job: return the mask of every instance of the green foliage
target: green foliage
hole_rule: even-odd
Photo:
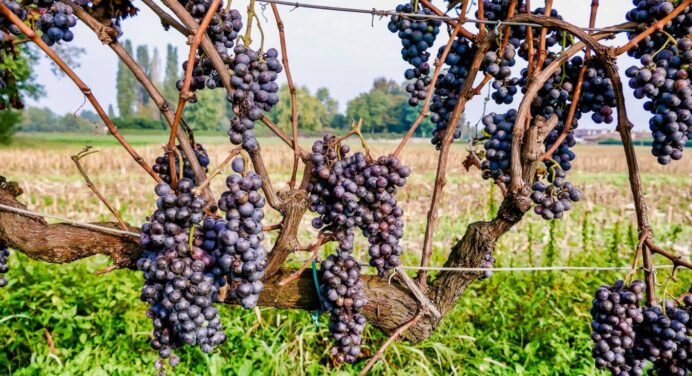
[[[205,89],[196,91],[197,103],[189,103],[185,106],[184,113],[184,117],[188,124],[195,130],[219,130],[223,129],[224,120],[226,117],[226,98],[224,90],[209,90]]]
[[[176,82],[180,79],[179,75],[180,75],[178,59],[178,52],[177,48],[170,44],[167,44],[166,59],[163,82],[163,95],[169,103],[176,103],[178,95],[178,91],[176,87]]]
[[[165,128],[161,121],[157,119],[153,119],[148,117],[134,116],[123,118],[116,118],[112,120],[119,128],[126,129],[155,130],[161,130],[165,129]]]
[[[134,106],[136,99],[136,80],[125,64],[119,61],[116,77],[117,101],[118,109],[120,117],[126,118],[132,116],[134,113]],[[129,40],[125,40],[123,47],[132,56],[132,44]]]
[[[298,122],[299,130],[310,131],[314,131],[321,130],[328,125],[329,117],[327,109],[322,101],[317,97],[312,95],[306,87],[297,87],[296,90]],[[292,114],[290,92],[287,84],[280,86],[279,95],[280,100],[269,113],[269,117],[285,131],[290,132],[291,128],[291,118]],[[322,91],[324,101],[328,103],[332,101],[327,90],[326,97]]]
[[[356,120],[363,119],[363,131],[370,133],[405,133],[418,116],[422,106],[412,107],[408,104],[408,95],[402,87],[395,81],[379,78],[374,81],[372,89],[368,92],[362,94],[347,103],[346,118]],[[429,135],[434,126],[428,119],[424,119],[417,130],[416,136]]]
[[[11,71],[16,85],[16,92],[19,101],[23,103],[25,97],[36,99],[40,98],[43,94],[43,87],[35,81],[35,76],[33,70],[33,66],[38,60],[38,56],[35,50],[26,45],[22,45],[16,49],[16,54],[11,54],[6,51],[0,51],[0,72],[7,69]],[[0,110],[0,144],[8,144],[18,127],[21,120],[21,113],[13,110]],[[0,89],[0,104],[4,104],[9,108],[7,100],[10,95],[14,95],[15,93],[10,93],[9,88]]]
[[[94,113],[90,111],[84,111],[78,117],[71,113],[63,115],[59,115],[47,108],[30,107],[24,110],[21,114],[21,121],[19,130],[26,132],[93,132],[104,125],[98,116]]]
[[[16,129],[22,117],[21,112],[15,110],[9,109],[4,110],[0,111],[0,144],[5,145],[9,144]]]

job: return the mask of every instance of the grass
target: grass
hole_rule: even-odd
[[[414,345],[404,342],[395,343],[371,372],[376,375],[601,375],[590,361],[589,316],[591,293],[600,285],[624,277],[624,272],[496,273],[490,280],[473,283],[429,339]],[[9,286],[0,291],[0,350],[0,375],[152,375],[155,352],[147,345],[152,325],[145,316],[146,305],[138,300],[141,275],[125,269],[97,277],[93,274],[110,263],[104,256],[64,265],[45,264],[14,252],[10,259]],[[547,222],[530,215],[497,243],[497,266],[554,265],[629,265],[637,236],[624,159],[618,146],[579,146],[572,178],[583,190],[586,198],[561,221]],[[20,135],[16,144],[0,150],[1,174],[20,182],[26,193],[22,197],[31,209],[84,221],[112,220],[105,208],[87,189],[69,158],[88,142],[102,151],[87,158],[85,165],[92,179],[131,224],[140,224],[153,206],[152,180],[108,137],[48,134],[35,137]],[[330,343],[325,314],[316,328],[308,312],[261,308],[263,323],[259,325],[254,312],[230,307],[220,308],[228,341],[210,356],[190,347],[178,351],[183,361],[175,375],[349,375],[357,373],[366,362],[336,367],[330,364],[327,352]],[[689,254],[692,231],[690,227],[690,164],[683,161],[663,169],[642,148],[637,150],[657,241],[669,249]],[[461,236],[468,223],[490,218],[499,205],[500,195],[474,171],[463,170],[464,146],[456,145],[450,156],[450,171],[439,224],[433,242],[432,265],[442,265],[452,243]],[[406,214],[405,265],[418,263],[437,155],[426,141],[413,142],[401,157],[415,172],[400,195]],[[274,141],[261,140],[267,164],[278,189],[284,188],[290,174],[291,151]],[[166,135],[130,134],[125,135],[149,161],[158,153]],[[214,161],[220,161],[230,148],[224,137],[201,136]],[[370,356],[387,339],[377,329],[366,327],[363,355]],[[674,295],[689,287],[690,271],[683,271],[667,290]],[[376,154],[391,152],[395,144],[382,141],[370,145]],[[300,237],[306,244],[315,234],[308,229],[309,214],[304,220]],[[356,246],[358,257],[365,260],[364,241],[360,236]],[[278,215],[269,211],[265,223],[277,223]],[[215,193],[222,192],[222,178],[212,184]],[[660,269],[658,276],[662,283],[670,271]],[[300,254],[290,257],[293,265],[306,256]],[[55,343],[55,354],[51,353],[47,336]],[[667,264],[666,260],[656,257],[656,264]]]

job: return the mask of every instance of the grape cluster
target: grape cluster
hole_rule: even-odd
[[[277,94],[279,87],[276,81],[278,75],[283,69],[278,57],[278,51],[272,48],[268,49],[266,53],[260,54],[242,45],[237,45],[234,50],[235,54],[232,60],[231,65],[234,73],[230,80],[234,91],[228,99],[233,105],[234,116],[231,120],[231,125],[228,132],[231,142],[236,145],[242,145],[245,150],[253,151],[259,147],[253,131],[254,122],[261,119],[264,111],[268,111],[278,102],[279,98]]]
[[[639,305],[645,285],[640,281],[634,281],[630,286],[619,280],[612,286],[602,286],[596,290],[595,296],[592,302],[591,314],[592,318],[591,326],[592,330],[591,336],[594,343],[592,354],[599,369],[607,368],[615,375],[642,375],[643,363],[632,355],[636,337],[635,326],[645,320]]]
[[[219,268],[228,274],[228,278],[231,284],[228,297],[238,300],[243,307],[248,309],[256,306],[260,292],[263,290],[262,278],[267,264],[266,251],[262,245],[264,234],[262,230],[262,222],[264,214],[265,199],[258,193],[263,184],[262,178],[254,172],[248,172],[245,176],[241,175],[244,167],[238,158],[232,166],[236,173],[229,175],[226,180],[227,191],[223,192],[218,203],[220,209],[226,213],[227,224],[225,228],[218,233],[222,256],[219,259]]]
[[[628,55],[638,58],[648,54],[652,54],[667,45],[669,41],[668,34],[675,39],[686,37],[692,33],[692,7],[687,6],[683,11],[663,26],[663,32],[655,32],[651,34],[638,43],[636,47],[628,51]],[[629,39],[633,39],[652,24],[670,14],[675,8],[674,1],[666,0],[633,0],[632,2],[635,7],[625,14],[628,21],[640,23],[636,30],[627,33]]]
[[[147,315],[152,319],[154,328],[152,343],[152,347],[158,351],[160,358],[156,365],[157,370],[163,368],[167,358],[170,366],[174,367],[179,361],[178,357],[172,356],[172,350],[185,344],[200,346],[202,351],[209,352],[216,346],[225,341],[226,337],[221,328],[220,318],[217,311],[212,305],[218,290],[213,274],[209,272],[213,261],[208,254],[199,248],[202,234],[198,226],[202,220],[205,202],[202,198],[194,197],[191,192],[194,184],[190,179],[181,179],[178,185],[178,194],[165,182],[156,186],[157,209],[142,227],[140,243],[143,248],[142,256],[137,265],[138,269],[144,272],[144,285],[141,291],[141,299],[150,305]]]
[[[640,99],[645,98],[649,99],[644,105],[645,109],[653,115],[648,122],[653,135],[652,153],[657,159],[660,164],[665,165],[674,160],[678,160],[682,158],[685,145],[688,139],[692,138],[692,86],[689,79],[692,74],[692,38],[680,38],[675,46],[668,46],[654,56],[646,54],[640,58],[641,66],[632,66],[626,70],[626,74],[630,79],[629,84],[634,90],[635,97]]]
[[[531,198],[536,205],[534,208],[534,212],[546,220],[557,219],[562,218],[564,212],[571,210],[573,202],[578,202],[581,198],[581,191],[565,179],[566,175],[560,168],[549,168],[551,171],[548,176],[548,184],[538,181],[533,184]]]
[[[449,52],[444,62],[448,67],[446,72],[441,72],[437,79],[430,107],[431,115],[430,120],[435,124],[435,128],[432,133],[432,137],[431,142],[439,149],[441,145],[444,133],[451,118],[454,109],[459,99],[459,91],[464,86],[472,60],[476,50],[469,40],[460,36],[453,42]],[[461,138],[461,122],[455,125],[454,139]],[[439,49],[437,58],[440,58],[445,48],[444,46]]]
[[[515,47],[508,44],[505,48],[498,52],[492,51],[488,51],[485,55],[481,67],[484,73],[489,74],[495,79],[492,86],[495,90],[491,96],[494,101],[498,104],[511,104],[513,100],[514,96],[517,92],[517,87],[519,83],[519,79],[515,77],[511,77],[512,73],[512,68],[516,63],[516,52]]]
[[[427,96],[427,89],[432,80],[430,76],[431,68],[429,61],[430,54],[427,50],[434,45],[436,37],[440,30],[441,21],[436,19],[420,19],[404,17],[396,14],[391,17],[387,28],[393,33],[397,33],[403,46],[401,53],[404,60],[414,67],[405,70],[405,79],[415,81],[406,85],[406,91],[410,93],[409,104],[414,107]],[[414,9],[412,3],[407,3],[396,6],[396,12],[413,13]],[[423,8],[415,12],[422,15],[429,15],[433,14],[429,9]]]
[[[76,17],[72,14],[74,10],[69,6],[59,2],[55,2],[39,18],[36,25],[42,32],[41,38],[49,47],[60,41],[71,42],[74,38],[74,33],[69,29],[76,25],[77,21]]]
[[[493,21],[504,21],[508,19],[511,0],[483,0],[484,6],[484,13],[485,19]],[[524,25],[518,25],[510,27],[510,35],[508,40],[511,45],[519,49],[519,55],[526,60],[528,56],[528,43],[527,39],[528,33],[528,28]],[[546,49],[555,46],[564,42],[565,46],[571,45],[571,40],[563,38],[563,33],[559,29],[549,28],[545,40]],[[522,0],[518,0],[516,6],[514,14],[523,14],[528,13],[526,6]],[[533,34],[533,45],[537,47],[540,43],[540,34],[534,27]],[[533,15],[545,15],[545,8],[537,8],[532,11]],[[551,9],[550,16],[562,20],[562,18],[556,9]]]
[[[234,9],[227,10],[220,6],[216,13],[212,18],[207,30],[207,34],[211,40],[224,63],[230,64],[231,60],[231,56],[230,51],[233,47],[236,39],[243,26],[241,13]],[[206,88],[210,89],[214,89],[222,85],[220,77],[214,69],[210,59],[200,49],[195,59],[190,86],[192,92]],[[204,17],[208,8],[211,4],[211,1],[203,1],[199,2],[189,1],[185,3],[186,9],[199,21]],[[182,90],[184,80],[180,80],[175,83],[178,90]],[[188,61],[184,61],[182,67],[184,72],[187,69]],[[197,98],[193,97],[189,100],[195,102]]]
[[[206,88],[213,89],[219,85],[220,80],[212,65],[211,60],[204,56],[196,56],[195,58],[194,65],[192,69],[189,90],[193,93],[198,90]],[[176,82],[176,88],[180,91],[183,89],[184,81],[181,79]],[[182,70],[185,72],[189,63],[187,60],[182,63]],[[196,96],[193,96],[188,99],[189,102],[194,103],[198,102]]]
[[[346,252],[340,252],[334,255],[329,255],[321,264],[322,278],[321,293],[325,298],[325,305],[331,314],[329,328],[335,340],[334,346],[330,349],[330,353],[338,363],[348,362],[352,363],[357,360],[362,342],[362,334],[367,320],[361,313],[362,308],[368,303],[363,291],[363,285],[360,276],[360,266],[356,260]]]
[[[7,246],[4,242],[0,241],[0,275],[7,273],[9,269],[8,264],[8,260],[10,252]],[[1,276],[0,279],[0,288],[5,287],[8,283],[7,277]]]
[[[183,165],[182,168],[182,174],[183,178],[189,179],[196,185],[196,179],[190,163],[189,161],[183,152],[181,146],[177,144],[177,152],[174,152],[175,172],[176,176],[178,176],[180,170],[179,159],[179,155],[182,156]],[[171,183],[171,177],[169,165],[169,152],[167,151],[161,156],[157,157],[153,166],[152,167],[153,171],[156,172],[163,181],[169,184]],[[194,153],[201,167],[206,171],[210,161],[208,154],[204,147],[200,144],[195,144],[193,147]]]
[[[582,113],[592,112],[592,120],[597,124],[605,123],[609,124],[613,122],[613,109],[616,105],[615,93],[611,79],[607,77],[605,70],[600,63],[594,60],[587,61],[587,68],[585,73],[578,105],[578,110]]]
[[[403,235],[403,210],[399,207],[395,197],[398,188],[405,185],[411,169],[402,165],[397,158],[383,156],[374,160],[359,152],[349,156],[350,147],[340,144],[334,135],[326,135],[313,144],[311,158],[313,165],[311,178],[308,186],[310,210],[319,214],[311,223],[317,229],[330,229],[339,244],[336,254],[329,256],[322,264],[322,280],[321,291],[327,302],[327,307],[331,314],[330,329],[336,342],[330,352],[338,362],[354,362],[359,353],[365,319],[360,312],[366,301],[362,291],[362,283],[360,279],[360,266],[352,256],[355,228],[359,227],[369,243],[370,265],[375,267],[380,275],[384,275],[385,271],[398,266],[400,262],[399,257],[403,251],[399,241]]]
[[[638,357],[653,362],[653,368],[650,373],[656,375],[688,375],[692,368],[692,322],[690,315],[692,308],[692,296],[687,295],[685,302],[686,307],[678,307],[671,301],[664,301],[665,311],[658,307],[646,307],[643,311],[643,322],[637,330],[637,339],[635,343],[635,352]]]
[[[516,119],[517,111],[513,109],[503,114],[490,113],[482,118],[482,122],[484,126],[484,134],[489,138],[484,142],[485,158],[481,163],[481,168],[484,172],[484,178],[492,178],[493,180],[502,182],[506,184],[510,181],[509,171],[511,166],[511,152],[512,132]]]
[[[9,40],[10,35],[7,35],[7,33],[17,36],[22,34],[21,30],[8,19],[4,15],[0,14],[0,42],[4,42]],[[3,4],[19,18],[23,21],[27,20],[28,12],[19,2],[11,0],[3,0]]]
[[[328,226],[336,227],[344,231],[344,237],[340,244],[339,250],[343,252],[351,252],[353,247],[353,229],[357,226],[368,239],[369,243],[370,264],[375,267],[380,275],[400,264],[399,256],[404,252],[398,241],[403,237],[403,210],[399,207],[395,196],[398,188],[404,186],[411,171],[407,166],[403,166],[397,158],[382,156],[372,162],[361,152],[346,156],[350,149],[347,145],[335,145],[337,139],[332,135],[327,135],[313,144],[313,175],[308,188],[310,195],[310,210],[320,215],[313,220],[312,225],[318,229]]]
[[[221,57],[224,62],[230,61],[230,56],[228,52],[234,45],[235,41],[238,37],[243,26],[242,17],[239,11],[235,9],[220,9],[219,12],[214,16],[212,18],[207,33],[211,40],[214,44]]]
[[[383,276],[386,271],[400,265],[400,259],[403,249],[399,243],[404,233],[403,210],[398,204],[395,197],[398,187],[403,187],[411,170],[406,166],[401,165],[400,161],[395,157],[382,156],[372,163],[367,163],[363,154],[357,153],[352,157],[357,165],[361,165],[365,162],[366,166],[355,179],[358,184],[364,179],[364,183],[356,191],[366,209],[363,214],[360,226],[369,243],[370,265],[376,268],[379,275]]]

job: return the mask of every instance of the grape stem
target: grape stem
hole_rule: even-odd
[[[466,80],[463,86],[459,91],[459,98],[444,131],[444,135],[441,143],[435,180],[431,201],[427,217],[423,248],[421,258],[421,267],[427,267],[429,262],[432,251],[432,239],[435,227],[438,217],[438,211],[446,181],[446,171],[450,148],[456,129],[457,124],[468,100],[472,98],[473,83],[478,73],[485,54],[489,49],[495,37],[495,32],[493,31],[486,34],[483,38],[478,40],[476,44],[477,49],[469,68]],[[427,290],[427,270],[420,270],[417,277],[419,285],[423,291]]]
[[[101,193],[91,180],[88,175],[81,162],[81,160],[87,156],[99,152],[96,150],[91,150],[93,146],[86,146],[85,148],[75,155],[71,156],[72,161],[74,162],[80,174],[84,179],[87,185],[102,203],[106,206],[109,211],[116,219],[123,231],[129,231],[129,229],[118,212]]]
[[[173,123],[174,115],[169,104],[158,89],[149,78],[140,66],[117,41],[117,32],[113,29],[104,25],[76,4],[70,0],[60,0],[65,4],[72,8],[74,14],[96,34],[98,38],[112,50],[140,83],[147,92],[170,127]],[[196,158],[193,148],[195,144],[193,132],[187,125],[183,118],[181,124],[188,135],[179,130],[177,136],[183,154],[187,157],[197,181],[202,181],[206,179],[206,174]],[[214,202],[213,194],[208,187],[205,191],[205,196],[209,202]],[[161,12],[172,19],[172,17],[168,15],[159,7],[155,3],[156,8],[155,12]],[[188,33],[184,26],[180,25],[186,34]],[[166,22],[161,14],[157,13],[162,18],[162,22]],[[151,0],[144,0],[146,4]],[[176,26],[172,26],[177,30]]]
[[[434,5],[432,3],[430,0],[418,0],[421,5],[429,9],[435,14],[442,17],[445,13]],[[475,34],[466,29],[461,25],[458,32],[463,36],[468,39],[473,40],[475,39]],[[463,24],[463,22],[450,20],[449,19],[444,21],[453,28],[457,26],[457,24]],[[460,17],[462,20],[465,16],[465,12],[460,13]],[[466,0],[465,3],[469,3]]]
[[[320,232],[317,241],[304,250],[307,251],[312,252],[312,255],[295,271],[285,278],[278,282],[278,286],[282,287],[300,278],[303,272],[311,265],[312,261],[317,259],[319,255],[319,251],[322,245],[332,240],[333,240],[333,235]]]
[[[193,195],[197,196],[201,194],[211,182],[214,178],[220,174],[236,155],[241,154],[242,147],[236,147],[229,152],[227,156],[208,176],[204,181],[192,190]],[[248,169],[249,162],[248,158],[243,154],[242,154],[244,161],[244,169]]]
[[[652,33],[662,31],[665,25],[689,6],[692,2],[692,0],[683,0],[673,11],[653,24],[648,28],[630,40],[624,45],[616,49],[615,50],[615,55],[620,55],[635,47],[643,40],[652,34]]]
[[[162,182],[161,178],[153,171],[151,167],[132,147],[119,132],[117,128],[93,94],[91,90],[71,68],[29,27],[12,12],[5,4],[0,2],[0,12],[15,25],[45,53],[75,84],[79,88],[89,101],[110,132],[120,143],[137,163],[158,183]]]
[[[285,72],[291,100],[291,123],[293,140],[298,140],[298,125],[297,102],[297,92],[293,81],[289,63],[285,34],[284,24],[280,15],[277,5],[272,3],[271,6],[279,33],[280,47],[281,45],[282,62]],[[299,160],[301,156],[300,148],[298,142],[294,142],[293,145],[294,157],[291,177],[289,181],[289,186],[292,190],[295,187]]]
[[[547,56],[546,41],[547,34],[548,28],[542,27],[540,33],[540,38],[538,56],[538,60],[536,64],[535,71],[537,75],[542,69],[545,60]],[[546,0],[545,4],[544,15],[546,17],[550,17],[552,6],[553,0]]]
[[[254,6],[255,4],[255,0],[250,0],[249,4],[247,8],[247,20],[248,20],[245,33],[243,38],[243,42],[245,46],[249,48],[252,42],[251,36],[252,22],[253,17],[255,14]]]
[[[412,326],[418,322],[425,315],[421,312],[420,312],[409,321],[398,328],[393,333],[377,351],[375,354],[368,362],[358,375],[359,376],[365,376],[368,372],[374,365],[383,355],[385,350],[395,341],[407,330]]]
[[[190,90],[190,86],[192,77],[192,73],[196,62],[197,51],[209,25],[211,20],[218,10],[221,0],[213,0],[208,9],[199,27],[190,40],[190,47],[185,74],[182,87],[179,94],[179,99],[170,133],[167,148],[169,152],[169,167],[171,172],[175,171],[175,165],[173,151],[175,149],[175,139],[182,116],[185,105],[191,97]],[[174,188],[176,184],[175,173],[171,173],[171,184]],[[182,159],[180,161],[182,166]]]
[[[457,23],[453,30],[447,43],[440,57],[435,60],[435,69],[432,75],[432,77],[424,103],[419,114],[391,156],[397,158],[398,158],[403,149],[425,117],[429,116],[429,108],[430,104],[441,68],[445,61],[460,30],[460,23]]]
[[[546,152],[541,156],[541,160],[545,160],[551,157],[552,155],[567,137],[572,129],[573,121],[577,106],[579,102],[585,73],[587,68],[587,62],[591,55],[591,49],[586,49],[584,63],[580,70],[577,82],[574,90],[573,97],[564,126],[562,131],[556,140]],[[599,5],[599,0],[592,0],[589,27],[590,29],[594,29]],[[563,31],[563,36],[567,34],[567,33]],[[563,70],[563,78],[565,74],[565,70]],[[564,47],[564,37],[563,39],[563,49]]]

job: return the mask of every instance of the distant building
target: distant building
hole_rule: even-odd
[[[620,136],[618,132],[611,128],[612,129],[578,129],[574,130],[574,135],[577,142],[590,144],[597,143],[604,140],[614,139],[616,140],[620,138]],[[641,132],[632,131],[631,135],[633,140],[650,139],[651,135],[650,133],[645,131]]]

